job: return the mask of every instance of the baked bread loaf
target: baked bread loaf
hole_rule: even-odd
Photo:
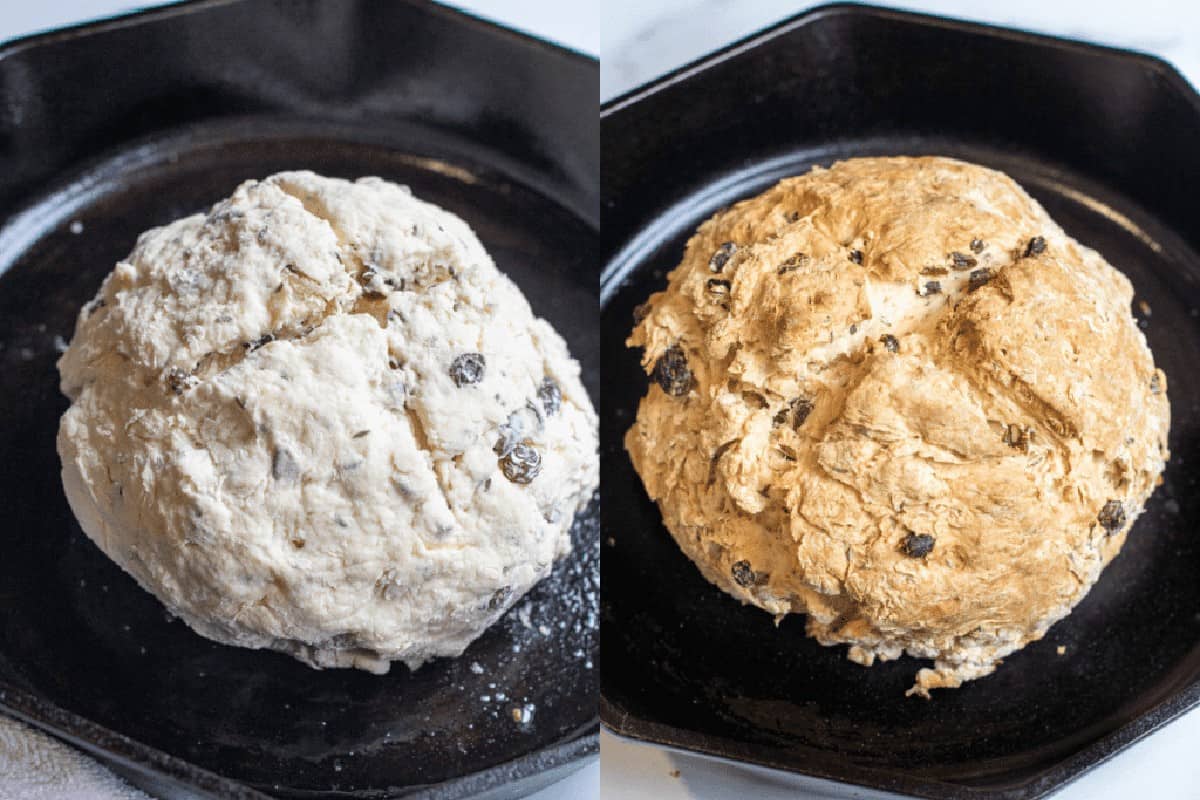
[[[935,662],[916,676],[916,695],[989,674],[1003,656],[1038,638],[1077,604],[1117,552],[1166,466],[1169,417],[1165,383],[1131,314],[1132,285],[1097,253],[1072,240],[1014,181],[999,172],[946,158],[862,158],[793,178],[713,216],[693,236],[665,291],[650,297],[627,344],[644,348],[642,363],[653,380],[625,442],[632,461],[677,542],[712,584],[775,615],[806,613],[808,633],[826,645],[849,644],[849,658],[865,665],[907,654]]]
[[[596,418],[565,343],[496,267],[464,221],[377,177],[351,182],[296,171],[246,183],[208,212],[146,232],[79,316],[74,338],[59,362],[63,390],[72,400],[57,437],[66,494],[84,530],[100,548],[195,630],[222,643],[281,650],[316,667],[352,666],[383,673],[394,659],[415,667],[432,656],[456,656],[569,551],[572,517],[590,498],[598,482]]]

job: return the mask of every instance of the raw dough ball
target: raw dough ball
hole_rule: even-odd
[[[786,181],[713,217],[697,230],[665,291],[652,296],[628,344],[644,348],[643,365],[654,381],[625,440],[633,462],[680,547],[715,585],[774,614],[807,613],[809,634],[825,644],[849,643],[851,659],[864,664],[901,655],[935,659],[934,669],[921,669],[912,692],[920,694],[991,673],[999,658],[1039,638],[1083,597],[1118,550],[1164,469],[1169,416],[1165,384],[1130,313],[1131,283],[1098,254],[1070,239],[1020,187],[1002,173],[943,158],[854,159]]]
[[[415,667],[433,656],[456,656],[569,551],[572,516],[589,501],[598,480],[596,417],[563,341],[498,270],[464,221],[376,177],[350,182],[295,171],[245,183],[209,212],[146,232],[80,314],[74,339],[59,363],[63,390],[74,402],[61,420],[58,442],[67,497],[83,528],[99,547],[195,630],[220,642],[285,651],[315,667],[352,666],[383,673],[394,659]]]

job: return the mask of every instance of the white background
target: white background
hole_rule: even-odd
[[[659,75],[815,4],[780,0],[606,0],[600,26],[601,94],[606,101]],[[1200,2],[1178,0],[917,0],[896,7],[1005,25],[1136,49],[1157,54],[1176,64],[1195,85],[1200,85]],[[685,800],[776,800],[833,796],[783,783],[768,771],[752,771],[664,752],[661,748],[629,743],[602,733],[601,793],[605,800]],[[1200,708],[1133,747],[1056,794],[1054,800],[1193,800],[1200,797]]]
[[[659,74],[812,5],[780,0],[458,0],[452,4],[602,58],[601,96],[607,100]],[[1183,0],[1092,1],[1084,0],[931,0],[906,3],[903,7],[1024,28],[1138,49],[1161,55],[1176,64],[1194,84],[1200,84],[1200,4]],[[819,793],[799,794],[765,774],[666,753],[658,748],[627,743],[602,734],[603,767],[592,765],[565,782],[536,796],[536,800],[587,800],[598,796],[597,780],[605,800],[684,800],[819,798]],[[1200,798],[1200,709],[1184,717],[1068,787],[1054,800],[1112,800],[1130,798],[1181,800]],[[106,0],[54,0],[47,2],[0,0],[0,40],[137,8],[148,4]],[[0,797],[22,800],[38,788],[31,780],[28,753],[45,759],[42,742],[0,720]],[[96,777],[96,768],[81,759],[75,775],[58,789],[38,795],[63,800],[97,800],[115,796],[111,776]]]

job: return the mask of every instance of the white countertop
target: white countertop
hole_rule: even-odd
[[[782,0],[606,0],[596,50],[601,60],[601,100],[608,100],[663,73],[819,3]],[[1200,85],[1200,4],[1188,0],[1140,0],[1133,2],[1078,0],[916,0],[898,3],[877,3],[897,8],[985,22],[1124,47],[1156,54],[1172,62],[1196,85]]]
[[[602,100],[609,100],[661,74],[816,4],[791,0],[606,0],[599,44]],[[1070,0],[915,0],[903,3],[879,3],[906,9],[981,21],[1125,47],[1160,55],[1175,64],[1195,86],[1200,86],[1200,3],[1183,0],[1140,0],[1133,2]],[[604,732],[601,741],[601,795],[607,800],[747,800],[817,799],[827,795],[812,791],[798,793],[795,787],[774,779],[770,771],[743,769],[624,740]],[[1124,800],[1141,797],[1157,800],[1193,800],[1200,797],[1200,711],[1196,709],[1055,794],[1055,800]]]

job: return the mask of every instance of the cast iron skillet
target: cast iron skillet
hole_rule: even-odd
[[[432,5],[418,2],[273,2],[238,0],[187,4],[20,41],[0,50],[0,199],[0,500],[0,707],[104,758],[142,785],[165,796],[445,797],[522,795],[565,775],[597,752],[598,501],[576,521],[574,553],[521,604],[456,660],[437,660],[414,673],[397,664],[386,678],[350,670],[314,671],[283,655],[219,646],[194,634],[101,554],[79,531],[62,494],[53,438],[66,402],[57,389],[56,347],[72,335],[75,314],[142,230],[207,207],[244,180],[291,167],[344,176],[378,175],[410,185],[415,193],[463,216],[540,313],[566,336],[594,399],[599,383],[595,248],[598,236],[597,64],[590,59]],[[512,708],[534,707],[530,724],[514,723]]]
[[[602,367],[605,377],[602,420],[602,721],[620,735],[876,789],[935,798],[1035,798],[1047,793],[1200,702],[1200,499],[1194,488],[1200,468],[1200,226],[1200,204],[1186,176],[1200,175],[1200,99],[1170,66],[1145,56],[993,28],[864,7],[830,6],[801,15],[609,103],[602,108]],[[691,230],[718,209],[816,165],[863,154],[945,154],[1000,168],[1022,183],[1068,231],[1128,274],[1145,309],[1134,304],[1158,362],[1169,375],[1173,420],[1166,477],[1125,546],[1083,603],[1042,640],[1009,657],[994,675],[925,701],[903,696],[921,662],[907,658],[865,669],[846,660],[844,648],[823,648],[804,635],[802,617],[776,627],[768,614],[735,601],[707,583],[669,539],[621,444],[647,385],[636,351],[624,347],[634,306],[662,287]],[[849,797],[881,796],[847,787]]]

